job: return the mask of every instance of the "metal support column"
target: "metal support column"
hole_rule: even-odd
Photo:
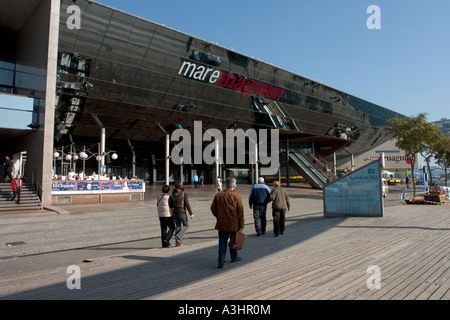
[[[170,136],[168,133],[166,136],[165,161],[165,184],[168,185],[169,185],[170,164]]]
[[[259,163],[258,154],[258,146],[255,142],[255,183],[258,183],[259,173],[259,168],[258,161]]]
[[[336,152],[333,153],[333,159],[334,173],[335,177],[337,174],[337,163],[336,156]]]
[[[136,155],[134,149],[134,148],[131,143],[129,139],[127,139],[129,145],[131,149],[132,157],[132,177],[133,179],[136,175]]]
[[[104,166],[105,164],[105,151],[106,147],[105,144],[106,134],[106,130],[103,126],[103,128],[101,128],[101,142],[100,144],[101,148],[100,152],[101,160],[101,165]]]
[[[219,170],[220,172],[220,163],[219,146],[219,142],[216,138],[215,143],[216,141],[215,152],[215,171],[216,191],[218,188],[217,177],[221,176],[220,175]],[[222,182],[223,184],[223,181]]]
[[[287,134],[286,139],[286,179],[287,187],[291,186],[290,185],[289,167],[289,148],[290,150],[289,141],[289,137]]]

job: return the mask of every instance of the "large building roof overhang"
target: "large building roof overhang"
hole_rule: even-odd
[[[388,139],[384,132],[385,121],[397,113],[346,93],[220,46],[92,1],[81,0],[77,2],[83,14],[83,28],[70,30],[66,26],[65,15],[61,15],[60,41],[59,46],[60,54],[70,55],[69,59],[82,59],[71,72],[67,66],[60,66],[59,101],[56,111],[56,135],[58,139],[67,134],[90,137],[99,136],[99,128],[92,115],[96,116],[105,125],[107,138],[139,141],[162,142],[165,134],[160,128],[170,132],[180,127],[193,131],[194,121],[202,121],[204,129],[213,128],[223,131],[231,127],[246,129],[253,128],[280,129],[281,135],[290,135],[292,140],[305,141],[313,139],[318,149],[327,154],[345,147],[347,152],[360,153]],[[61,13],[73,2],[62,0]],[[82,101],[72,102],[77,96]]]

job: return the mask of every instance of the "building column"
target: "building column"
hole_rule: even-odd
[[[286,135],[286,179],[287,187],[291,186],[290,185],[289,167],[289,147],[290,149],[289,142],[289,135]]]
[[[165,176],[164,181],[165,179],[165,184],[168,185],[170,184],[169,180],[170,172],[170,135],[168,134],[166,135],[165,152]]]
[[[51,193],[52,187],[52,169],[53,157],[54,135],[54,127],[56,96],[56,81],[58,49],[59,33],[60,13],[60,6],[61,2],[58,0],[48,0],[49,11],[49,27],[48,40],[47,71],[45,105],[43,132],[43,139],[42,144],[43,148],[42,153],[42,176],[38,178],[42,187],[38,192],[41,196],[41,201],[44,207],[52,204],[52,197]]]

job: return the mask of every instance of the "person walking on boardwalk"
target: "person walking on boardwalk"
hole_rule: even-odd
[[[169,205],[173,210],[173,216],[175,224],[175,236],[176,246],[182,246],[182,240],[189,226],[186,209],[189,213],[191,219],[195,218],[194,217],[187,195],[180,181],[176,181],[175,184],[175,188],[169,200]]]
[[[264,178],[260,177],[257,184],[253,185],[249,197],[249,205],[250,209],[253,209],[253,213],[255,229],[258,237],[262,234],[265,234],[266,228],[266,216],[267,204],[270,194],[271,190],[264,182]]]
[[[194,188],[198,188],[199,187],[199,183],[197,182],[199,182],[199,178],[197,174],[196,174],[193,176]]]
[[[271,192],[269,201],[272,201],[272,214],[273,218],[274,234],[276,238],[279,234],[283,234],[285,230],[285,217],[286,211],[290,211],[290,206],[289,197],[287,193],[280,185],[280,181],[274,181],[274,187]]]
[[[217,180],[217,188],[218,192],[221,192],[222,190],[222,184],[223,184],[222,180],[218,175]]]
[[[171,186],[165,185],[162,188],[162,193],[157,199],[157,206],[158,216],[160,221],[161,235],[162,247],[166,248],[171,246],[170,241],[172,237],[175,230],[175,225],[172,210],[169,205],[170,193],[169,195],[170,187]]]
[[[242,231],[244,227],[244,210],[242,198],[240,195],[235,192],[236,184],[236,180],[233,176],[226,179],[226,190],[222,192],[216,193],[210,208],[212,213],[216,218],[217,221],[214,229],[218,230],[219,241],[218,250],[218,268],[223,268],[225,261],[228,241],[236,231]],[[242,260],[238,255],[237,250],[229,248],[232,263]]]

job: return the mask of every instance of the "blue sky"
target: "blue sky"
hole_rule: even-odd
[[[413,116],[419,113],[428,113],[428,121],[450,118],[450,19],[450,0],[314,0],[245,1],[169,0],[97,0],[102,3],[153,21],[256,58],[367,100],[408,116]],[[366,23],[371,16],[366,9],[371,5],[377,5],[380,9],[381,29],[368,30]]]

